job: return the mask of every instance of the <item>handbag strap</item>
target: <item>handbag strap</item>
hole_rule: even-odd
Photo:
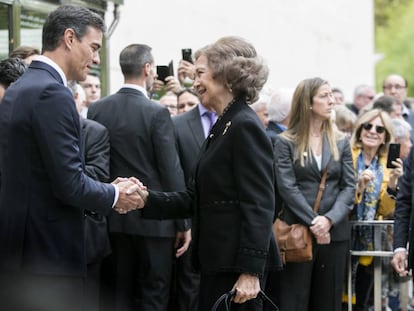
[[[226,310],[226,311],[230,311],[230,306],[232,298],[235,296],[236,292],[235,290],[231,290],[231,291],[225,293],[217,299],[212,308],[211,311],[216,311],[218,307],[224,299]],[[274,310],[279,311],[279,309],[273,301],[261,290],[260,291],[258,295],[258,296],[269,303],[274,309]]]
[[[323,193],[325,188],[326,179],[327,175],[328,167],[330,163],[330,160],[322,172],[322,176],[321,181],[319,187],[318,193],[314,204],[313,210],[317,213],[319,209],[320,202],[322,198]]]

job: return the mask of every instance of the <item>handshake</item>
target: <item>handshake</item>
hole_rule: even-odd
[[[129,212],[134,210],[143,208],[147,200],[148,194],[147,188],[137,179],[133,177],[127,178],[121,178],[119,177],[111,183],[115,185],[119,188],[119,196],[114,208],[119,214],[125,214]]]

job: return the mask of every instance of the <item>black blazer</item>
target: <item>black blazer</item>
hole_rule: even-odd
[[[101,183],[90,178],[83,173],[79,139],[80,135],[79,116],[71,93],[55,69],[41,61],[33,61],[24,75],[8,89],[0,106],[0,131],[3,160],[2,171],[2,186],[0,196],[0,264],[4,269],[10,270],[53,275],[82,276],[86,274],[86,265],[84,235],[84,208],[88,207],[102,214],[107,214],[111,211],[115,196],[115,190],[113,185]]]
[[[318,215],[313,211],[313,206],[318,192],[322,174],[317,165],[315,159],[310,163],[305,162],[305,167],[301,166],[299,161],[292,162],[293,157],[295,150],[295,144],[280,135],[276,137],[274,150],[275,154],[275,163],[278,191],[284,203],[283,208],[283,219],[290,224],[295,223],[301,223],[310,226],[312,219]],[[331,232],[331,241],[341,241],[350,239],[350,228],[348,216],[354,205],[354,194],[356,179],[355,181],[351,150],[348,140],[344,138],[337,141],[339,155],[339,159],[335,161],[330,151],[327,139],[328,138],[324,137],[322,155],[322,169],[329,163],[325,188],[320,204],[318,214],[326,216],[332,221],[333,225]]]
[[[414,190],[414,185],[413,181],[414,175],[414,147],[412,147],[409,155],[404,164],[404,174],[399,180],[399,191],[397,196],[394,214],[394,226],[393,243],[394,249],[402,247],[407,248],[407,243],[412,246],[414,243],[414,234],[412,229],[414,225],[414,213],[412,212],[414,205],[414,198],[413,194]],[[414,247],[408,247],[408,267],[413,268],[414,251]]]
[[[120,89],[117,93],[102,99],[91,105],[88,110],[88,118],[99,122],[108,129],[110,138],[110,178],[114,180],[115,176],[135,177],[142,181],[149,188],[161,191],[176,191],[185,189],[184,179],[175,144],[173,124],[168,110],[159,104],[149,100],[138,90],[126,87]],[[134,211],[125,215],[120,215],[114,211],[109,217],[109,232],[119,232],[151,237],[175,237],[177,231],[183,231],[188,228],[182,220],[158,220],[142,219],[140,211]]]
[[[144,217],[186,217],[193,216],[193,263],[195,267],[207,272],[220,272],[227,271],[256,273],[262,275],[268,262],[275,266],[280,266],[280,261],[272,231],[272,223],[274,211],[274,184],[273,155],[270,141],[255,113],[244,101],[236,101],[215,124],[209,137],[203,145],[197,164],[193,186],[184,192],[162,193],[151,190],[147,204],[143,211]]]

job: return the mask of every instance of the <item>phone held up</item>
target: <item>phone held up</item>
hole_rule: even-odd
[[[387,163],[386,167],[389,168],[395,168],[395,167],[392,163],[392,161],[396,161],[396,159],[400,157],[400,144],[392,143],[390,143],[389,146],[388,154],[387,159]]]
[[[169,66],[163,65],[158,65],[157,68],[157,79],[163,81],[165,84],[165,78],[169,76],[174,76],[173,61],[169,61],[171,62],[167,65]]]
[[[182,49],[182,59],[188,62],[193,63],[192,54],[192,49],[190,48],[186,48]]]

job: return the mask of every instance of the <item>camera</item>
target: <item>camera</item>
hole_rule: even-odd
[[[165,81],[166,77],[170,76],[174,76],[173,61],[169,61],[171,62],[167,65],[169,66],[163,65],[158,65],[157,68],[157,79],[163,81],[165,84]]]
[[[192,49],[190,48],[186,48],[182,49],[182,59],[191,63],[193,63],[192,54]]]

